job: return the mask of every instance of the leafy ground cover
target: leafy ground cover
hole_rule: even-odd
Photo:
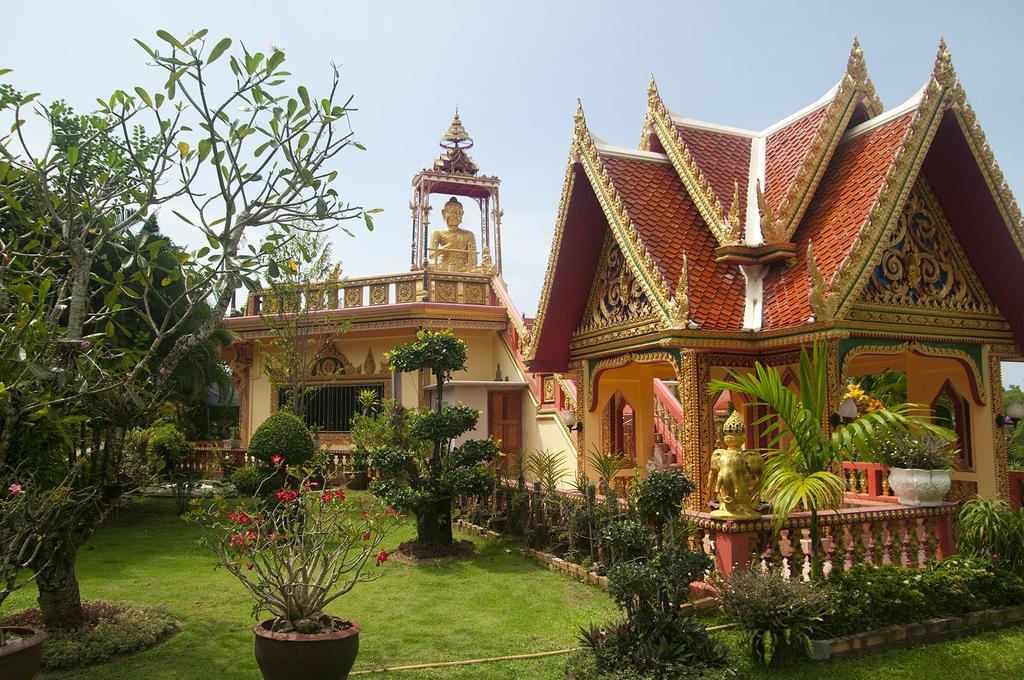
[[[432,566],[389,563],[386,577],[356,589],[330,610],[357,620],[365,627],[355,671],[383,666],[530,653],[573,646],[579,626],[611,619],[617,609],[600,591],[540,568],[518,555],[513,543],[480,543],[478,559]],[[127,600],[166,607],[182,622],[182,631],[153,649],[83,670],[50,674],[46,677],[90,680],[130,678],[165,679],[217,678],[247,680],[260,677],[252,655],[251,607],[240,585],[222,570],[213,570],[213,557],[196,545],[199,529],[176,518],[170,499],[135,501],[120,511],[82,550],[79,572],[83,593],[88,599]],[[826,665],[802,663],[772,672],[749,666],[738,633],[721,633],[733,650],[740,677],[819,680],[823,676],[857,679],[941,677],[945,680],[1024,677],[1024,626],[950,642]],[[497,680],[561,678],[564,656],[539,659],[394,674],[399,680]],[[34,605],[34,588],[16,593],[8,602],[8,611]],[[415,535],[411,523],[389,539],[390,548]],[[716,615],[707,623],[721,623]]]

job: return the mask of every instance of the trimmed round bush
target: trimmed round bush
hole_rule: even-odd
[[[146,450],[150,459],[154,461],[164,461],[167,471],[172,471],[184,462],[194,454],[194,449],[182,432],[172,424],[164,424],[155,426],[149,429]]]
[[[278,410],[264,421],[255,431],[249,441],[248,453],[269,465],[273,456],[278,455],[284,459],[284,463],[290,465],[300,465],[313,456],[314,448],[311,434],[302,420],[286,410]]]
[[[248,497],[256,495],[263,480],[269,476],[267,472],[256,466],[249,465],[235,470],[230,477],[230,481],[235,487],[239,495]]]

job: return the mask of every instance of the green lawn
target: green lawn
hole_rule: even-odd
[[[513,544],[478,543],[481,555],[472,561],[435,566],[410,566],[389,562],[384,578],[353,590],[333,611],[362,623],[361,647],[355,670],[394,665],[530,653],[572,646],[579,625],[610,619],[616,612],[610,600],[597,590],[538,567],[516,554]],[[152,650],[80,671],[47,677],[84,679],[259,678],[252,654],[251,607],[241,586],[223,570],[214,571],[211,556],[195,544],[199,529],[174,517],[170,502],[147,500],[134,503],[120,511],[80,554],[79,573],[83,593],[88,599],[128,600],[165,606],[183,622],[182,632]],[[827,665],[805,663],[770,674],[750,668],[743,659],[738,634],[722,633],[735,648],[742,678],[837,678],[904,679],[1024,678],[1024,627],[946,643]],[[402,680],[445,678],[490,680],[559,679],[564,657],[394,674]],[[34,604],[34,588],[28,588],[9,599],[7,611]],[[395,544],[412,536],[412,527],[405,527],[390,543]]]

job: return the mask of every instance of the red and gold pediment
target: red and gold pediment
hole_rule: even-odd
[[[583,317],[577,330],[576,335],[589,335],[617,327],[632,327],[645,325],[649,323],[657,324],[661,321],[644,287],[629,264],[620,247],[610,231],[606,231],[597,269]]]
[[[923,180],[918,180],[890,232],[883,240],[868,282],[858,301],[870,304],[987,314],[997,313],[961,247],[937,200]]]

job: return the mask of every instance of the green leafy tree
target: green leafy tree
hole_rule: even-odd
[[[418,411],[407,410],[390,402],[366,404],[369,412],[356,418],[352,433],[354,442],[368,453],[369,466],[384,476],[372,483],[371,490],[394,506],[416,515],[418,543],[445,546],[452,544],[451,511],[452,497],[458,494],[481,495],[491,489],[495,480],[490,464],[501,452],[493,440],[468,440],[456,446],[451,442],[475,427],[480,414],[476,410],[461,404],[450,405],[443,402],[444,386],[454,371],[465,370],[467,345],[449,331],[437,332],[421,330],[415,341],[399,347],[386,355],[393,370],[403,372],[427,369],[436,381],[434,409]]]
[[[767,425],[766,432],[770,442],[764,471],[758,483],[759,492],[771,501],[776,528],[781,528],[792,512],[803,509],[811,514],[812,574],[816,579],[821,574],[818,514],[822,509],[839,507],[846,483],[838,473],[842,460],[855,458],[855,452],[868,450],[882,438],[916,429],[928,430],[949,442],[957,438],[954,432],[931,423],[929,419],[915,414],[920,406],[904,403],[865,413],[851,422],[830,429],[825,425],[830,415],[825,409],[828,402],[826,373],[827,351],[826,346],[818,342],[810,353],[803,347],[800,357],[799,393],[795,393],[787,387],[777,369],[757,362],[753,374],[731,373],[730,379],[712,381],[708,388],[711,395],[726,390],[743,394],[755,403],[767,406],[773,412],[757,421]]]
[[[107,509],[126,490],[124,433],[140,422],[147,423],[174,392],[179,370],[217,331],[238,287],[259,288],[263,275],[279,276],[281,240],[262,240],[255,236],[272,225],[289,238],[297,231],[327,231],[355,218],[372,227],[372,215],[339,197],[335,160],[356,143],[348,120],[350,100],[339,99],[337,69],[323,96],[315,97],[286,72],[284,51],[254,52],[227,39],[210,40],[205,29],[181,38],[161,29],[159,49],[138,41],[161,80],[156,86],[118,89],[87,113],[78,113],[60,101],[42,104],[37,95],[0,84],[0,258],[0,469],[4,466],[21,421],[49,417],[67,444],[64,465],[84,471],[79,483],[97,487],[104,504],[92,515],[83,513],[81,526],[43,545],[44,565],[37,578],[41,607],[49,627],[75,626],[82,612],[74,566],[78,546],[98,525]],[[194,250],[172,250],[139,226],[157,209],[171,203],[179,210],[168,210],[205,245]],[[31,144],[22,126],[30,118],[48,138],[46,145]],[[116,248],[118,266],[107,271],[101,262]]]

